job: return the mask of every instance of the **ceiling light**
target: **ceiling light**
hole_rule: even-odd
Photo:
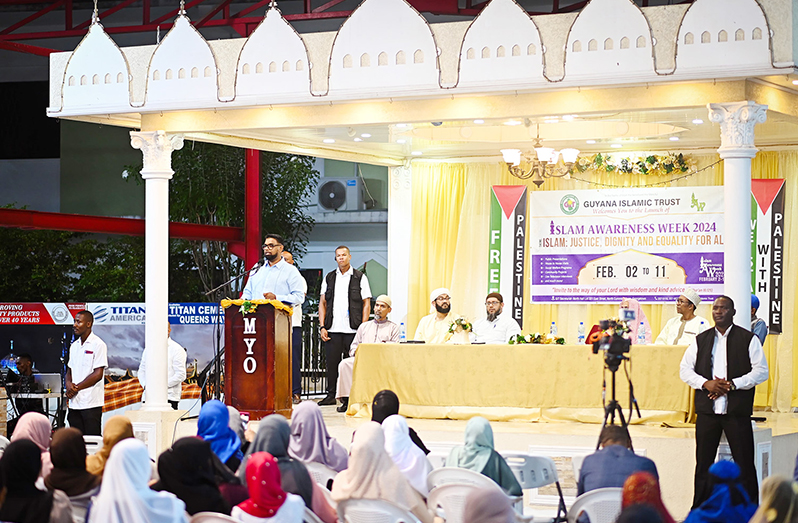
[[[575,117],[575,115],[565,115],[561,118],[565,121],[572,121]]]
[[[586,140],[586,143],[589,144],[596,144],[596,140],[590,139],[591,140]]]
[[[793,85],[798,85],[798,80],[794,80],[792,81]]]
[[[363,138],[370,138],[372,135],[369,133],[362,133],[361,136]]]
[[[693,124],[698,125],[702,124],[705,122],[701,119],[698,118],[694,119],[692,121]]]
[[[413,151],[412,150],[411,155],[415,156],[419,156],[423,154],[422,151]]]
[[[363,141],[362,138],[356,137],[352,140],[355,142],[361,142]]]
[[[610,147],[615,148],[621,148],[623,144],[615,143],[610,145],[612,146]]]
[[[668,138],[670,139],[668,140],[673,141],[679,141],[679,137],[677,136],[672,136]]]
[[[335,140],[331,138],[326,138],[322,141],[325,143],[330,144],[335,143]]]
[[[479,125],[484,123],[484,120],[482,119],[476,119],[472,121],[474,122],[472,123]]]
[[[511,126],[515,126],[522,125],[523,122],[519,120],[511,120],[504,122],[504,125]]]
[[[543,147],[537,138],[534,149],[537,158],[526,155],[522,157],[529,165],[528,170],[521,168],[522,152],[517,149],[504,149],[500,151],[511,175],[521,179],[531,179],[538,187],[548,178],[569,178],[579,153],[578,149],[568,148],[558,151],[548,147]],[[557,165],[561,154],[564,165]]]
[[[395,141],[399,144],[404,144],[408,141],[405,139],[399,139]]]

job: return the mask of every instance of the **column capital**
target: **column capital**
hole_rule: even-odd
[[[719,123],[721,127],[721,145],[718,150],[721,158],[753,158],[758,150],[754,145],[754,128],[757,123],[765,123],[767,116],[767,106],[758,104],[752,101],[717,104],[711,103],[707,105],[709,112],[709,120],[714,123]]]
[[[178,134],[168,134],[163,130],[147,132],[130,132],[132,148],[141,150],[143,154],[143,167],[141,173],[143,179],[171,179],[173,174],[171,167],[171,152],[183,148],[183,136]]]

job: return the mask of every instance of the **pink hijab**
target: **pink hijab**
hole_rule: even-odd
[[[29,412],[20,417],[10,441],[25,439],[32,441],[38,446],[41,452],[41,456],[42,466],[40,475],[44,478],[48,476],[52,470],[53,466],[51,462],[49,449],[51,440],[52,430],[50,423],[47,417],[40,413],[34,412]]]
[[[641,321],[645,323],[646,327],[645,339],[647,345],[652,344],[652,335],[651,326],[638,300],[630,298],[624,298],[621,303],[621,308],[635,311],[636,315],[636,320],[632,321],[629,326],[631,330],[630,335],[633,344],[637,344],[638,329]]]

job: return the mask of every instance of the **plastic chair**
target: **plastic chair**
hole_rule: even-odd
[[[559,498],[557,513],[554,522],[565,521],[567,517],[567,511],[555,464],[551,458],[543,456],[534,456],[527,453],[515,452],[507,452],[502,454],[523,489],[529,489],[538,488],[552,484],[556,485]]]
[[[88,435],[84,435],[83,437],[86,447],[87,455],[92,455],[99,451],[102,446],[103,441],[101,436]]]
[[[211,512],[200,512],[193,515],[190,519],[190,523],[226,523],[231,522],[240,523],[239,520],[233,518],[227,515],[219,513]]]
[[[72,506],[72,515],[74,523],[84,523],[86,518],[88,507],[91,502],[93,497],[99,492],[99,486],[85,493],[79,495],[68,497]]]
[[[461,523],[463,519],[464,510],[467,498],[475,491],[481,490],[482,487],[470,484],[449,483],[438,486],[430,492],[427,501],[427,506],[434,515],[443,519],[447,523]],[[529,523],[533,520],[533,516],[525,516],[516,512],[514,517],[518,523]]]
[[[303,523],[323,523],[321,519],[313,512],[309,508],[305,507],[304,510]]]
[[[330,490],[333,481],[338,472],[322,464],[314,462],[304,462],[305,465],[313,480],[319,484]]]
[[[443,467],[430,472],[427,478],[428,487],[430,491],[437,487],[448,484],[472,485],[481,488],[495,488],[507,495],[505,491],[495,482],[490,478],[481,474],[468,469],[453,467]],[[514,509],[521,515],[523,512],[523,496],[508,496]]]
[[[398,507],[390,502],[380,500],[366,499],[349,499],[339,502],[337,509],[338,518],[341,523],[420,523],[420,521],[410,512]]]
[[[427,457],[434,469],[443,468],[449,453],[448,451],[440,450],[431,450]]]
[[[571,459],[574,477],[578,482],[581,469],[582,465],[585,458],[588,454],[583,454],[579,455],[574,455]]]
[[[613,523],[621,512],[622,498],[622,488],[600,488],[584,493],[576,499],[569,512],[567,519],[569,523],[575,523],[580,513],[585,512],[589,518],[591,523]]]

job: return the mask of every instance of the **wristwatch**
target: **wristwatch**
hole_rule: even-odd
[[[738,389],[737,388],[733,381],[729,380],[730,384],[730,391],[734,391]]]

